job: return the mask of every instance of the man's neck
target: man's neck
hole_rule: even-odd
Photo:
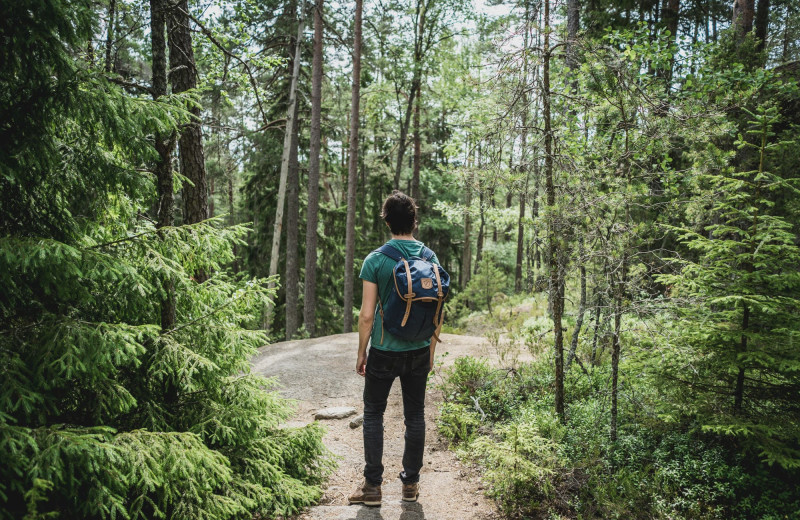
[[[396,240],[408,240],[413,241],[417,240],[410,234],[406,235],[397,235],[391,234],[391,239]]]

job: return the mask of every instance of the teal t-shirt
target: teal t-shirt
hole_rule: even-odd
[[[384,254],[372,251],[364,260],[360,273],[360,278],[376,284],[378,288],[378,296],[382,305],[386,305],[390,292],[394,290],[393,269],[396,262]],[[371,337],[371,347],[381,350],[394,351],[405,351],[423,348],[430,345],[430,339],[418,341],[409,341],[398,338],[382,328],[382,320],[380,314],[380,308],[376,306]],[[392,239],[386,243],[396,249],[407,258],[414,256],[420,257],[424,244],[416,240],[402,240]],[[434,255],[431,262],[439,263],[438,258]],[[381,342],[382,331],[384,340]]]

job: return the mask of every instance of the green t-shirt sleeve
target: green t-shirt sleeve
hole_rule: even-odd
[[[377,256],[381,253],[371,252],[365,259],[362,265],[359,278],[377,284],[378,280],[377,272],[379,264],[379,259]]]
[[[431,260],[433,263],[440,264],[438,258],[435,253],[434,253],[432,257],[431,256]]]

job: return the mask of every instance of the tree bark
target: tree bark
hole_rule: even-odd
[[[755,36],[758,40],[757,46],[757,50],[760,54],[764,50],[768,32],[768,24],[770,4],[770,0],[759,0],[756,13],[755,14]]]
[[[299,203],[300,171],[299,173],[298,153],[299,124],[298,120],[299,104],[295,104],[294,121],[295,119],[291,144],[289,172],[287,183],[287,223],[286,246],[285,281],[284,287],[285,299],[285,331],[287,340],[291,340],[299,327],[299,311],[298,306],[299,294],[299,224],[300,218]]]
[[[172,133],[168,135],[159,134],[155,135],[155,147],[159,156],[155,169],[158,196],[157,219],[156,227],[161,228],[173,226],[174,222],[173,210],[174,206],[172,155],[175,143],[175,137]],[[153,97],[156,100],[167,94],[166,15],[166,0],[150,0],[151,22],[152,85]],[[166,296],[161,302],[161,330],[166,331],[174,329],[176,320],[176,306],[174,288],[170,281],[165,281],[164,285]]]
[[[426,13],[428,5],[426,0],[417,0],[415,15],[415,34],[414,59],[414,67],[411,85],[411,89],[408,100],[404,119],[401,124],[394,183],[394,189],[400,189],[400,179],[402,170],[403,160],[407,146],[407,137],[416,95],[420,93],[421,84],[423,52],[423,42],[425,27]]]
[[[522,105],[521,132],[520,169],[524,174],[524,189],[519,198],[519,212],[517,228],[517,241],[514,285],[516,294],[522,291],[522,266],[524,249],[524,223],[528,185],[527,138],[528,128],[528,98],[527,94],[528,82],[528,52],[530,21],[530,11],[529,4],[526,0],[523,45],[522,95],[521,99]]]
[[[183,184],[184,213],[184,223],[191,224],[208,219],[208,198],[200,113],[200,106],[191,106],[192,119],[182,132],[179,139],[180,161],[181,174],[189,180]],[[181,93],[197,87],[197,70],[194,57],[187,0],[179,0],[171,10],[168,22],[171,78],[173,93]],[[206,277],[206,273],[197,273],[195,278],[202,282]]]
[[[549,298],[552,303],[552,313],[554,333],[555,383],[555,408],[561,422],[565,422],[564,405],[563,335],[562,326],[563,302],[560,256],[557,233],[559,227],[555,204],[555,187],[553,177],[552,122],[551,118],[550,65],[551,56],[550,41],[550,0],[544,0],[544,26],[542,103],[543,103],[546,189],[548,212],[548,235],[550,278]]]
[[[291,151],[292,138],[294,133],[295,119],[296,94],[301,58],[301,47],[304,24],[305,5],[301,4],[299,18],[289,96],[289,102],[280,171],[278,196],[272,241],[269,272],[269,276],[273,277],[277,274],[278,268],[284,209]],[[266,310],[264,318],[263,328],[269,329],[272,316],[272,304]],[[275,281],[269,281],[268,288],[274,289]]]
[[[314,12],[314,44],[312,70],[310,148],[308,182],[308,202],[306,224],[305,278],[304,285],[304,321],[305,329],[312,338],[316,332],[316,278],[318,251],[318,223],[319,201],[320,158],[321,138],[321,93],[323,73],[323,20],[322,16],[324,0],[317,0]]]
[[[618,280],[614,285],[614,328],[612,346],[612,380],[611,413],[610,436],[612,442],[617,441],[618,417],[618,383],[620,351],[621,318],[622,314],[622,288],[623,282]]]
[[[737,41],[742,41],[748,32],[752,31],[754,16],[755,0],[734,0],[732,22],[734,28]]]
[[[112,72],[114,68],[113,65],[112,48],[114,35],[114,31],[116,11],[116,0],[110,0],[107,12],[107,29],[105,51],[105,72]]]
[[[744,387],[745,367],[739,366],[734,394],[734,405],[733,409],[735,414],[741,414],[742,410],[744,391]],[[747,347],[748,339],[746,335],[749,325],[749,319],[750,311],[749,307],[746,303],[743,310],[742,325],[742,333],[740,341],[740,353],[743,353],[747,351]]]
[[[460,283],[462,290],[467,286],[471,276],[471,217],[469,213],[472,201],[472,174],[470,174],[467,183],[465,197],[465,205],[466,211],[464,229],[464,242],[462,252],[462,258],[460,276]]]
[[[358,165],[359,119],[362,32],[362,0],[356,0],[354,31],[353,70],[349,146],[348,185],[347,194],[346,241],[344,303],[344,332],[351,332],[353,323],[353,311],[354,275],[353,270],[355,250],[355,214]]]
[[[417,85],[417,93],[414,106],[414,116],[413,120],[414,130],[414,162],[411,188],[412,197],[416,202],[418,206],[421,202],[420,185],[421,153],[420,120],[420,108],[421,84]]]
[[[575,358],[580,334],[583,324],[586,306],[587,293],[586,286],[586,271],[584,255],[584,239],[581,235],[579,239],[579,256],[578,260],[580,264],[579,270],[580,274],[580,297],[578,314],[572,336],[570,348],[566,362],[566,369],[568,369]]]

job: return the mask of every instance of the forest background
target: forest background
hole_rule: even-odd
[[[455,282],[446,317],[450,332],[485,332],[504,363],[502,370],[475,359],[460,361],[446,384],[440,428],[464,457],[483,467],[490,492],[509,516],[693,518],[797,518],[800,457],[800,175],[800,4],[795,0],[522,1],[470,4],[453,0],[335,3],[316,1],[24,0],[0,5],[0,371],[0,516],[34,518],[220,518],[291,514],[316,501],[331,465],[318,424],[293,430],[280,425],[292,412],[270,382],[249,373],[248,358],[266,342],[352,331],[360,297],[360,259],[389,237],[379,217],[381,201],[395,188],[410,193],[420,205],[419,239],[433,249]],[[529,349],[536,361],[518,363],[519,348]]]

